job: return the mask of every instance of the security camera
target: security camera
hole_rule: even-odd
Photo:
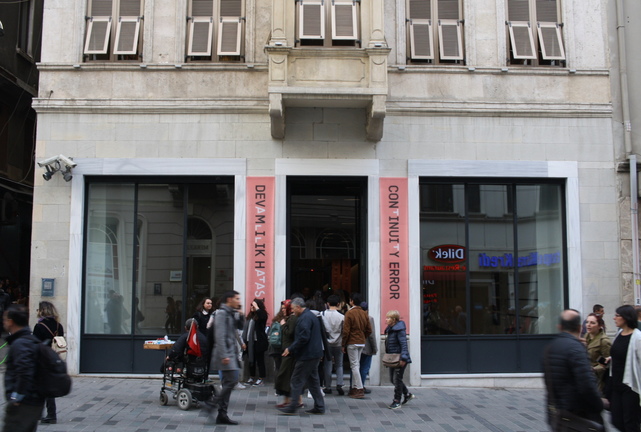
[[[60,154],[61,155],[54,156],[38,162],[39,167],[53,166],[58,165],[56,168],[60,169],[62,165],[71,169],[78,165],[70,158]]]

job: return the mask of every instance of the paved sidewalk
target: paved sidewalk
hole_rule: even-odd
[[[75,377],[73,391],[69,396],[57,400],[59,424],[55,425],[39,425],[38,430],[47,432],[76,431],[144,432],[149,431],[229,431],[292,432],[306,431],[389,432],[393,431],[414,432],[460,432],[469,431],[516,432],[549,431],[545,421],[544,408],[544,391],[540,389],[497,389],[475,388],[464,389],[444,388],[410,388],[417,397],[397,411],[386,408],[393,396],[393,387],[372,387],[372,392],[365,400],[356,400],[334,394],[325,397],[327,413],[322,416],[307,415],[300,409],[300,416],[280,416],[274,405],[279,402],[270,385],[233,391],[231,399],[229,416],[240,422],[240,426],[215,426],[201,409],[194,408],[183,412],[171,397],[168,406],[159,406],[161,379],[139,379]],[[306,409],[313,407],[313,400],[305,398]],[[0,415],[4,416],[4,404]]]

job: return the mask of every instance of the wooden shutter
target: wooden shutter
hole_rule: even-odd
[[[189,22],[188,29],[188,39],[187,56],[211,56],[212,51],[214,11],[213,6],[213,0],[191,0],[191,16],[187,18]]]
[[[89,5],[90,15],[88,19],[84,54],[106,54],[108,51],[109,40],[111,32],[113,8],[113,0],[90,0]]]
[[[218,44],[217,55],[231,55],[236,56],[241,55],[241,39],[242,21],[239,17],[233,18],[223,18],[221,17],[218,29]]]
[[[529,0],[508,0],[508,21],[526,22],[530,21],[530,13]]]
[[[118,22],[117,22],[114,54],[121,55],[135,55],[138,51],[138,47],[141,19],[141,0],[120,0]]]
[[[459,0],[438,0],[438,27],[439,41],[440,59],[445,60],[461,60],[465,57],[463,55],[462,32],[462,23],[460,19]]]
[[[409,15],[408,19],[410,38],[410,57],[413,59],[434,59],[432,22],[431,7],[431,0],[409,0]]]
[[[562,36],[557,1],[555,0],[536,0],[536,8],[537,30],[543,59],[552,60],[565,60],[565,54],[562,40]]]
[[[323,0],[301,0],[299,8],[299,39],[325,39],[325,23],[324,4]]]
[[[337,40],[357,40],[357,9],[355,1],[333,0],[331,9],[332,29],[332,39]]]

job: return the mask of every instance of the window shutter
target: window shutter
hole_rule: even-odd
[[[213,17],[191,17],[190,24],[189,39],[187,56],[210,56],[212,47],[213,25]]]
[[[410,49],[410,55],[412,59],[434,59],[433,48],[433,39],[431,15],[431,0],[409,0],[409,17]]]
[[[220,0],[220,17],[243,17],[242,6],[242,0]]]
[[[141,0],[120,0],[120,4],[119,15],[117,24],[114,54],[119,55],[133,55],[137,54],[138,48],[138,44],[141,16]]]
[[[438,0],[438,19],[445,20],[460,20],[459,7],[459,0]]]
[[[241,39],[242,21],[240,17],[221,18],[221,20],[218,29],[218,55],[232,55],[236,56],[241,55],[241,45],[240,43]]]
[[[213,0],[191,0],[191,17],[214,17],[213,4]]]
[[[544,22],[559,22],[557,4],[557,0],[536,0],[536,17],[537,21]]]
[[[109,39],[112,25],[111,24],[111,17],[90,17],[88,23],[84,54],[106,54],[108,50]]]
[[[325,21],[325,17],[323,4],[323,0],[303,0],[300,2],[299,13],[299,39],[324,39]]]
[[[331,9],[332,25],[332,39],[339,40],[357,40],[357,10],[355,1],[349,1],[333,0]]]
[[[119,17],[116,36],[114,54],[121,55],[133,55],[137,54],[139,30],[140,28],[140,17]]]
[[[529,22],[508,22],[511,45],[513,52],[513,57],[516,59],[536,59],[536,55],[534,47],[534,42],[532,29]]]
[[[537,24],[537,28],[541,49],[543,59],[556,60],[565,60],[565,55],[563,46],[560,26],[556,23],[545,23],[539,22]]]
[[[461,24],[459,20],[443,20],[439,19],[438,23],[440,58],[443,60],[462,60],[463,58],[462,37]]]
[[[530,21],[529,0],[508,0],[508,21]]]
[[[87,29],[84,54],[106,54],[108,50],[109,39],[111,31],[111,25],[113,10],[113,0],[90,0],[89,4],[90,16],[87,25]]]

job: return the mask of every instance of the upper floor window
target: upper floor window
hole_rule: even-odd
[[[356,0],[297,0],[297,18],[298,36],[297,45],[302,46],[355,46],[360,43],[359,38],[359,30],[360,2]]]
[[[508,19],[506,23],[510,41],[508,62],[511,64],[536,65],[564,65],[566,60],[562,37],[562,26],[560,8],[560,0],[508,0],[507,4],[508,8],[507,15]]]
[[[17,50],[19,53],[23,54],[32,59],[34,58],[34,33],[35,5],[33,0],[23,0],[19,5],[19,16]]]
[[[242,54],[242,42],[244,18],[243,0],[189,0],[187,48],[187,60],[195,61],[230,60],[240,60]]]
[[[407,0],[408,18],[407,16],[409,56],[410,60],[417,62],[434,63],[458,63],[464,61],[463,37],[462,0]]]
[[[141,32],[143,0],[89,0],[88,9],[86,37],[84,50],[85,60],[142,60],[141,40],[140,36]]]

